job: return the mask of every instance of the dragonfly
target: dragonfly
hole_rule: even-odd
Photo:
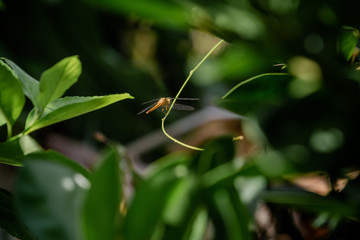
[[[163,112],[168,110],[171,105],[172,101],[174,98],[167,97],[163,97],[161,98],[155,99],[142,103],[142,105],[154,102],[154,103],[144,109],[140,111],[137,115],[139,115],[145,112],[147,114],[161,107]],[[175,103],[172,109],[176,110],[189,111],[193,111],[195,108],[191,106]],[[198,98],[177,98],[177,100],[201,100]]]

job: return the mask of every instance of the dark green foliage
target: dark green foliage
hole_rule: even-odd
[[[0,222],[0,228],[1,228],[7,231],[11,235],[20,239],[26,240],[30,240],[34,239],[32,235],[28,229],[22,222],[19,217],[15,207],[13,197],[10,193],[3,189],[0,189],[0,211],[1,215]]]
[[[358,112],[360,108],[359,33],[357,2],[295,0],[193,1],[138,0],[130,1],[109,0],[105,1],[82,0],[40,1],[0,1],[2,32],[0,50],[5,58],[0,61],[0,130],[3,141],[0,145],[0,163],[20,166],[13,194],[0,191],[0,226],[10,234],[23,239],[240,239],[255,239],[255,214],[258,204],[266,202],[277,220],[277,231],[295,239],[303,237],[290,218],[295,211],[311,216],[309,223],[313,229],[326,229],[326,238],[345,239],[359,234],[359,177],[348,177],[360,168],[357,157],[360,116]],[[129,198],[126,193],[128,174],[138,174],[128,163],[127,154],[118,154],[116,147],[109,147],[91,172],[54,151],[45,152],[28,134],[132,96],[116,92],[129,92],[136,97],[138,102],[117,105],[87,118],[74,119],[56,126],[67,136],[84,137],[101,128],[109,138],[127,143],[160,126],[159,115],[136,116],[141,102],[164,96],[174,96],[191,68],[203,54],[197,45],[200,38],[195,29],[209,33],[226,40],[228,45],[219,53],[206,60],[196,72],[184,91],[184,96],[217,99],[215,104],[243,116],[244,137],[258,147],[257,151],[243,158],[235,149],[237,142],[226,136],[206,141],[203,152],[169,154],[161,158],[150,156],[152,162],[142,178],[133,179],[133,195]],[[321,175],[327,178],[332,188],[325,197],[288,184],[295,178],[308,173]],[[340,192],[335,191],[335,180],[348,176],[346,187]],[[93,97],[79,97],[79,95],[104,95]],[[25,96],[30,100],[29,104],[25,104]],[[62,97],[65,92],[72,96]]]

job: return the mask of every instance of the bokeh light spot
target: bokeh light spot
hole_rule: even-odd
[[[329,153],[341,147],[343,143],[343,134],[339,129],[335,128],[329,128],[331,129],[323,130],[315,130],[312,134],[310,138],[310,144],[314,150],[324,153]]]
[[[61,179],[61,184],[63,188],[67,191],[73,191],[75,187],[75,185],[73,179],[70,177],[65,177]]]

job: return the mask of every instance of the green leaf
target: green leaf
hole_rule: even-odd
[[[84,238],[88,240],[107,239],[115,239],[116,230],[115,228],[118,217],[120,201],[120,190],[121,188],[119,172],[119,157],[115,148],[108,151],[95,171],[91,183],[91,187],[88,193],[85,201],[83,214],[84,234]]]
[[[137,15],[144,18],[149,18],[156,23],[163,26],[174,27],[185,27],[188,25],[189,15],[188,10],[181,5],[173,1],[168,1],[154,0],[150,2],[146,0],[121,1],[114,0],[100,1],[102,2],[91,0],[83,0],[96,6],[110,10],[110,11],[128,15],[130,13]]]
[[[25,166],[20,169],[15,184],[15,193],[19,214],[25,223],[38,239],[47,239],[58,240],[71,239],[73,240],[82,239],[80,228],[80,213],[83,206],[83,200],[85,192],[90,186],[89,177],[89,173],[82,167],[78,164],[53,151],[32,154],[25,157]]]
[[[216,167],[205,173],[202,177],[202,181],[205,187],[210,188],[218,188],[227,184],[234,181],[234,179],[240,176],[257,176],[262,174],[262,173],[258,168],[256,164],[250,162],[243,165],[243,166],[239,168],[235,167],[233,162],[228,162]]]
[[[0,123],[3,122],[5,118],[6,123],[12,126],[19,116],[22,110],[25,103],[25,98],[22,89],[21,85],[18,80],[11,68],[2,61],[0,61],[0,115],[3,117],[0,119]]]
[[[222,97],[222,101],[218,104],[221,106],[226,108],[237,113],[242,114],[255,110],[261,106],[266,105],[278,105],[282,103],[289,98],[288,85],[293,78],[292,76],[286,73],[266,73],[251,78],[241,82],[234,87]]]
[[[30,76],[17,65],[15,63],[8,59],[4,58],[2,58],[12,69],[15,73],[20,81],[21,84],[23,89],[24,94],[29,98],[35,107],[39,107],[39,105],[36,100],[39,94],[40,89],[39,86],[39,81]]]
[[[346,203],[341,199],[337,199],[330,196],[321,196],[313,193],[302,191],[267,191],[269,192],[264,192],[262,196],[265,201],[278,204],[290,205],[290,206],[317,213],[325,212],[342,216],[355,216],[357,213],[357,209],[356,205],[352,204]]]
[[[360,34],[360,33],[357,29],[350,27],[346,27],[346,26],[341,29],[339,38],[338,47],[339,50],[342,57],[347,61],[349,61],[353,54],[356,46],[359,40]]]
[[[195,229],[192,229],[193,225],[193,221],[195,217],[196,212],[199,207],[201,202],[199,201],[201,197],[199,194],[198,181],[194,174],[189,173],[189,171],[187,167],[183,165],[179,165],[174,169],[179,176],[183,176],[179,181],[173,188],[168,196],[163,215],[163,222],[166,227],[164,234],[163,239],[173,239],[180,238],[180,235],[184,237],[181,239],[187,239],[186,236],[189,235],[189,231],[195,231]]]
[[[193,220],[192,224],[188,230],[189,231],[188,238],[186,239],[193,240],[200,240],[204,239],[204,237],[208,223],[208,213],[205,208],[200,208],[196,213]]]
[[[23,166],[21,162],[21,161],[16,160],[2,157],[0,157],[0,163],[8,165],[17,166]]]
[[[242,239],[246,240],[252,239],[250,234],[249,227],[249,216],[246,209],[243,204],[240,200],[238,194],[234,188],[231,187],[227,190],[223,188],[218,190],[214,194],[214,199],[217,210],[221,216],[221,220],[225,226],[225,228],[227,235],[226,239]]]
[[[77,81],[81,73],[81,63],[77,56],[71,56],[73,57],[68,57],[62,60],[47,70],[43,73],[40,79],[40,93],[37,99],[40,105],[41,109],[45,108],[50,102],[62,96],[65,92],[67,90]]]
[[[0,113],[0,126],[4,125],[5,123],[6,125],[6,120]]]
[[[162,217],[166,204],[169,200],[173,191],[174,187],[178,185],[181,176],[186,177],[181,175],[182,169],[186,168],[185,165],[179,163],[185,160],[183,156],[173,156],[170,157],[168,164],[164,164],[164,161],[157,162],[153,164],[153,169],[155,169],[155,173],[153,174],[140,185],[129,209],[126,216],[124,232],[125,232],[125,240],[150,239],[156,230],[159,230],[159,223],[161,223]],[[164,167],[160,170],[156,165],[159,165]]]
[[[124,99],[133,99],[133,97],[126,93],[122,94],[116,94],[103,96],[83,97],[66,97],[55,100],[49,104],[45,109],[40,119],[35,119],[35,112],[33,111],[30,113],[26,122],[26,128],[25,133],[27,134],[36,130],[52,124],[76,117],[83,114],[93,111],[111,104]]]
[[[194,195],[196,187],[196,180],[194,176],[189,174],[187,167],[183,165],[178,165],[176,171],[188,176],[185,178],[181,178],[178,183],[174,188],[169,196],[164,213],[164,222],[171,225],[176,226],[180,226],[186,218],[186,224],[188,224],[187,214],[188,210],[196,207],[195,204],[195,199],[191,199],[190,196]]]
[[[6,232],[15,237],[19,239],[26,240],[30,240],[35,239],[32,235],[29,230],[23,223],[18,215],[17,211],[16,211],[13,197],[10,193],[3,189],[0,189],[0,228],[5,230]]]
[[[0,143],[0,163],[16,166],[22,166],[22,163],[21,158],[26,155],[35,152],[40,151],[43,149],[41,147],[34,139],[27,135],[2,143]]]

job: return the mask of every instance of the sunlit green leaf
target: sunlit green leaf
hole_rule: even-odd
[[[340,53],[344,58],[347,62],[351,58],[357,44],[359,40],[360,34],[360,33],[357,29],[350,27],[343,27],[340,32],[338,46]]]
[[[164,206],[170,193],[177,182],[177,178],[175,176],[173,172],[169,171],[155,177],[142,185],[138,190],[128,211],[125,226],[125,238],[130,240],[141,239],[150,239],[150,238],[154,232],[157,225],[160,222]]]
[[[139,239],[149,239],[154,233],[161,222],[166,203],[168,202],[172,192],[179,182],[183,171],[180,169],[186,168],[184,164],[179,164],[179,159],[185,160],[181,157],[173,156],[173,161],[169,158],[171,164],[167,164],[163,165],[163,161],[158,162],[165,167],[162,168],[156,167],[152,169],[157,169],[154,174],[153,174],[141,184],[137,190],[131,205],[126,216],[125,227],[125,239],[132,240]],[[159,163],[152,164],[156,165]]]
[[[179,182],[174,188],[172,192],[169,197],[166,207],[164,211],[164,221],[168,224],[176,226],[180,226],[186,215],[188,209],[195,207],[195,201],[191,197],[196,189],[196,182],[194,176],[188,175],[188,171],[187,167],[183,165],[178,165],[174,170],[180,175],[187,175],[187,178],[182,178]],[[185,222],[188,223],[188,220]]]
[[[126,93],[122,94],[116,94],[104,96],[84,97],[66,97],[54,100],[54,101],[47,105],[40,119],[34,119],[34,111],[30,113],[26,122],[26,133],[32,132],[40,128],[59,122],[93,111],[111,104],[121,100],[128,99],[132,99],[133,97]]]
[[[69,88],[77,81],[81,73],[81,63],[77,56],[73,56],[65,58],[47,70],[43,73],[40,79],[40,91],[39,95],[37,99],[42,109],[46,107],[50,102],[62,96],[65,92]]]
[[[229,183],[229,182],[233,182],[236,177],[241,176],[254,176],[261,175],[262,173],[259,169],[257,165],[254,163],[249,163],[237,168],[235,167],[233,162],[228,162],[214,168],[209,171],[202,176],[202,180],[205,186],[209,188],[216,188],[221,187]]]
[[[3,143],[0,143],[0,163],[17,166],[22,166],[22,163],[21,158],[26,155],[35,152],[42,150],[41,146],[37,143],[34,139],[27,135],[21,136],[23,137],[13,139]]]
[[[186,166],[190,163],[190,158],[187,154],[179,152],[174,153],[166,155],[159,159],[155,162],[147,167],[148,176],[146,177],[150,178],[155,175],[160,174],[167,169],[172,169],[175,167],[173,166],[182,165]]]
[[[0,113],[0,126],[4,125],[5,123],[6,125],[6,120]]]
[[[10,66],[17,76],[20,81],[25,95],[30,99],[34,106],[39,107],[37,102],[37,98],[39,94],[40,89],[39,86],[39,81],[38,81],[29,75],[24,71],[17,65],[9,59],[4,58],[2,59]]]
[[[103,158],[99,166],[96,168],[91,181],[91,187],[86,197],[83,214],[84,234],[85,239],[89,240],[106,239],[115,239],[116,221],[119,214],[120,199],[121,189],[119,171],[119,157],[115,149],[111,149]]]
[[[86,170],[76,163],[55,152],[49,152],[32,154],[25,157],[25,166],[21,168],[17,177],[15,185],[17,204],[19,210],[19,214],[25,223],[38,239],[51,239],[55,240],[74,239],[82,239],[79,223],[82,206],[85,191],[90,187],[89,174]]]
[[[211,218],[218,232],[216,233],[223,238],[230,239],[250,239],[249,224],[249,219],[248,212],[239,198],[239,194],[234,187],[234,180],[238,170],[232,161],[233,161],[235,151],[234,147],[234,143],[230,137],[222,137],[209,142],[204,146],[205,151],[201,152],[196,160],[197,164],[197,172],[202,173],[201,178],[201,183],[208,193],[209,197],[205,199],[210,208]]]
[[[178,238],[183,235],[186,240],[187,231],[196,231],[191,227],[195,227],[190,219],[194,219],[195,215],[200,203],[199,189],[197,179],[194,175],[190,173],[187,167],[183,165],[178,165],[174,170],[180,178],[178,183],[174,186],[172,191],[168,196],[163,215],[163,222],[166,227],[164,234],[163,239],[173,239]]]
[[[28,228],[24,225],[19,217],[15,207],[15,205],[13,197],[10,193],[3,189],[0,189],[0,228],[5,230],[6,232],[15,237],[19,239],[26,240],[30,240],[35,239],[30,232]]]
[[[189,229],[189,235],[188,239],[191,240],[200,240],[204,239],[204,234],[205,236],[206,229],[208,222],[208,214],[206,210],[202,208],[203,209],[200,209],[196,212],[194,221],[193,222]]]
[[[14,73],[9,66],[2,61],[0,61],[0,113],[1,117],[0,122],[2,124],[5,119],[8,124],[13,125],[19,116],[22,110],[25,103],[25,98],[22,89],[21,85],[18,80]]]

